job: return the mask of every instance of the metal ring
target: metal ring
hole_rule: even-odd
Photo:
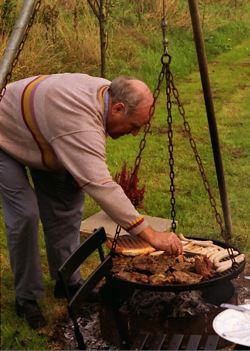
[[[167,65],[167,64],[169,65],[171,61],[171,56],[169,54],[165,53],[164,53],[161,58],[161,62],[163,65]]]

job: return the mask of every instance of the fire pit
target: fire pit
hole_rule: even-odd
[[[212,322],[215,316],[222,310],[218,306],[221,302],[229,301],[237,304],[237,298],[234,287],[231,280],[237,277],[244,270],[245,264],[245,259],[243,261],[222,272],[217,272],[211,277],[193,284],[180,284],[176,283],[152,284],[145,276],[145,281],[130,280],[126,275],[117,273],[113,275],[113,287],[120,296],[121,302],[120,311],[122,315],[122,328],[130,340],[134,340],[136,336],[142,332],[150,333],[154,335],[160,334],[169,336],[177,333],[184,334],[200,334],[206,338],[212,335],[216,336],[217,342],[219,338],[215,334],[212,328]],[[101,327],[104,338],[116,344],[117,339],[107,326],[112,318],[112,313],[107,306],[101,305]],[[226,244],[216,240],[214,243],[222,248],[227,248]],[[224,340],[220,340],[219,347],[225,347],[230,343]],[[205,347],[207,343],[207,338],[200,347]],[[149,269],[146,266],[144,274]],[[166,343],[170,342],[167,337]]]
[[[215,316],[223,309],[206,301],[203,297],[201,291],[195,290],[190,292],[186,291],[178,293],[168,292],[157,292],[159,291],[141,290],[135,290],[133,295],[123,302],[120,311],[122,318],[122,327],[127,330],[124,331],[130,340],[134,340],[141,332],[153,335],[167,335],[166,342],[169,342],[169,338],[174,334],[193,335],[201,334],[205,340],[208,335],[215,335],[212,326],[212,322]],[[113,344],[117,345],[118,336],[114,332],[115,329],[110,329],[110,320],[112,320],[112,311],[107,305],[103,304],[100,307],[100,322],[103,338],[107,340]],[[237,296],[235,295],[229,299],[224,299],[224,301],[229,301],[232,303],[237,303]],[[221,339],[219,346],[225,347],[231,343]]]
[[[207,337],[210,333],[214,334],[211,327],[214,316],[220,312],[220,308],[215,305],[224,302],[237,303],[237,294],[234,294],[234,287],[231,281],[240,271],[244,269],[245,261],[242,264],[232,267],[233,273],[225,279],[218,279],[210,285],[199,287],[195,283],[195,288],[191,290],[189,284],[173,290],[159,288],[159,285],[148,288],[150,284],[146,284],[146,289],[144,284],[136,284],[116,278],[112,278],[113,287],[119,296],[120,315],[122,316],[120,325],[131,341],[135,340],[135,336],[145,331],[154,335],[167,335],[162,339],[169,343],[169,337],[174,333],[191,333],[204,335]],[[114,310],[110,308],[114,301],[110,301],[110,307],[104,298],[100,305],[100,327],[101,333],[97,341],[88,348],[93,349],[105,348],[114,349],[119,348],[117,334],[115,335],[117,328],[113,316]],[[99,321],[98,312],[89,316],[90,321],[83,323],[83,334],[86,334],[85,327],[88,327],[87,333],[91,332],[96,322],[90,319],[93,317]],[[222,291],[231,291],[227,297],[223,294],[219,297],[219,301],[215,302],[213,296]],[[89,336],[89,340],[94,339],[99,334],[95,331],[93,337]],[[105,288],[105,284],[100,296],[104,296]],[[83,318],[79,315],[79,324]],[[104,347],[103,340],[107,343]],[[69,327],[72,333],[72,325]],[[64,335],[69,335],[68,331]],[[97,348],[93,345],[99,345]]]
[[[204,291],[199,290],[183,291],[177,293],[135,289],[133,294],[123,301],[120,310],[123,332],[128,335],[128,339],[133,343],[141,335],[150,335],[149,339],[141,341],[145,342],[143,350],[157,349],[154,343],[158,340],[164,341],[160,349],[176,349],[170,347],[173,338],[179,345],[180,349],[186,349],[189,341],[194,339],[198,342],[197,349],[209,349],[209,342],[214,345],[212,349],[234,349],[235,345],[228,341],[218,337],[214,331],[212,325],[214,318],[224,309],[217,305],[217,303],[228,302],[234,304],[244,303],[246,296],[249,296],[249,282],[242,277],[236,279],[234,283],[227,282],[215,289],[209,290],[208,299],[204,296]],[[102,337],[118,347],[118,334],[110,322],[113,317],[111,308],[104,304],[100,304],[100,322]],[[227,292],[228,288],[230,291],[229,295]]]

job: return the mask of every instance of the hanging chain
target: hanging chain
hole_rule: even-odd
[[[170,81],[171,90],[175,99],[176,100],[179,112],[183,119],[184,124],[184,128],[189,138],[189,141],[195,157],[201,176],[203,181],[204,187],[207,192],[212,209],[215,215],[215,218],[220,228],[222,238],[224,239],[228,252],[233,264],[236,264],[233,252],[233,248],[229,246],[229,245],[223,224],[222,218],[219,212],[218,213],[216,202],[211,190],[210,184],[205,173],[205,170],[200,156],[197,149],[196,143],[192,135],[191,128],[189,123],[186,118],[184,106],[182,104],[179,97],[179,92],[175,86],[173,76],[171,72],[169,77]]]
[[[169,64],[170,57],[167,53],[167,45],[168,41],[166,37],[166,30],[167,26],[166,19],[166,11],[165,0],[164,0],[163,12],[163,16],[161,24],[163,36],[163,48],[164,52],[161,58],[162,67],[158,77],[158,82],[156,87],[153,93],[153,103],[150,108],[149,117],[150,115],[149,121],[144,128],[144,133],[143,137],[140,142],[138,155],[136,157],[133,170],[131,173],[131,177],[130,180],[132,180],[134,175],[139,169],[141,162],[142,157],[142,153],[145,148],[146,144],[146,138],[149,133],[151,129],[151,120],[154,114],[156,102],[159,96],[161,90],[161,86],[165,76],[166,76],[166,69]],[[121,226],[117,224],[116,231],[112,244],[111,250],[111,254],[115,252],[116,247],[118,238],[121,230]],[[172,227],[174,231],[176,227],[175,218],[175,210],[172,206],[172,210],[171,212],[173,221]],[[174,199],[170,201],[172,204],[176,203]]]
[[[14,58],[11,68],[10,73],[9,71],[5,79],[4,85],[0,93],[0,103],[5,93],[7,84],[10,82],[12,75],[12,73],[14,69],[17,64],[19,56],[24,46],[26,40],[28,36],[30,30],[33,24],[36,14],[39,9],[41,4],[41,0],[38,0],[30,19],[29,24],[28,24],[26,29],[22,40],[20,44],[17,52]]]
[[[168,142],[169,160],[170,174],[169,172],[170,180],[170,194],[171,214],[172,222],[171,227],[173,232],[175,232],[176,228],[176,223],[175,219],[176,215],[175,202],[176,204],[175,197],[175,193],[174,176],[175,178],[174,169],[174,157],[173,134],[173,129],[172,124],[173,126],[172,112],[171,89],[171,79],[170,81],[171,75],[170,68],[169,66],[171,61],[171,57],[167,54],[164,55],[165,61],[166,77],[166,106],[167,112],[168,134]]]
[[[149,133],[150,133],[151,127],[151,122],[150,122],[154,115],[156,102],[159,96],[161,88],[162,83],[164,79],[165,73],[165,66],[166,66],[162,58],[162,66],[158,79],[157,87],[155,89],[153,93],[153,102],[150,108],[149,117],[150,115],[149,121],[144,127],[144,134],[140,142],[139,146],[139,150],[138,154],[135,159],[133,170],[131,173],[130,182],[133,178],[133,175],[137,172],[138,172],[141,162],[142,157],[142,153],[145,148],[146,144],[146,138]],[[112,254],[113,252],[114,254],[117,243],[118,238],[121,230],[121,226],[117,224],[116,230],[112,244],[111,251]]]
[[[139,151],[134,163],[134,167],[132,173],[132,175],[136,173],[139,169],[142,157],[142,153],[145,148],[146,144],[146,138],[149,133],[150,133],[151,129],[151,120],[153,116],[154,115],[156,102],[160,93],[161,86],[164,78],[164,74],[165,68],[163,65],[160,73],[158,77],[158,83],[156,89],[154,90],[153,97],[153,103],[150,108],[149,117],[149,121],[144,127],[144,134],[140,142],[139,147]]]
[[[172,122],[173,124],[172,114],[171,88],[170,79],[171,75],[170,68],[171,57],[168,53],[168,46],[167,48],[168,42],[167,35],[166,4],[166,0],[163,0],[163,16],[161,24],[163,37],[163,42],[162,40],[164,52],[162,56],[161,61],[164,66],[165,77],[166,83],[166,108],[167,112],[168,134],[168,142],[169,160],[170,174],[169,172],[170,182],[170,193],[171,215],[172,221],[171,228],[174,233],[176,229],[176,223],[175,219],[176,215],[175,203],[176,205],[175,197],[175,193],[174,176],[175,178],[174,169],[174,157],[173,134]]]
[[[175,86],[172,73],[170,73],[170,79],[171,89],[173,93],[173,95],[177,103],[177,105],[179,112],[183,119],[185,132],[186,132],[189,138],[189,141],[199,168],[200,173],[202,178],[205,189],[207,191],[209,198],[210,203],[215,215],[216,220],[220,228],[223,239],[225,235],[225,231],[223,226],[223,222],[221,216],[216,207],[216,202],[211,190],[208,179],[207,179],[202,161],[197,149],[196,143],[192,135],[190,125],[186,118],[185,111],[185,110],[181,102],[179,97],[179,93],[176,87]]]
[[[171,111],[172,104],[171,99],[171,93],[172,93],[177,103],[178,108],[179,112],[183,119],[184,125],[185,130],[189,137],[189,141],[192,149],[194,153],[203,182],[206,191],[207,191],[210,203],[215,215],[215,218],[220,228],[222,237],[223,237],[226,244],[227,249],[233,265],[237,264],[233,254],[233,249],[229,245],[223,224],[221,216],[217,209],[215,199],[213,195],[207,178],[205,172],[202,161],[198,153],[195,140],[192,136],[191,129],[185,115],[185,111],[179,97],[179,93],[174,83],[173,76],[170,70],[169,66],[172,58],[168,55],[167,46],[168,41],[166,37],[167,24],[166,19],[166,0],[163,0],[163,17],[162,24],[163,42],[164,52],[168,58],[166,62],[166,89],[167,101],[168,123],[169,152],[170,178],[170,184],[171,200],[170,200],[172,208],[171,212],[172,220],[172,230],[175,231],[176,227],[175,217],[176,213],[175,208],[175,200],[174,193],[175,189],[174,184],[174,173],[173,142],[172,118]]]

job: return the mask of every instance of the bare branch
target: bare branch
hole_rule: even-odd
[[[90,0],[88,0],[88,3],[92,9],[92,10],[97,18],[100,19],[100,7],[97,1],[93,1],[93,2]],[[96,7],[97,5],[97,9]]]

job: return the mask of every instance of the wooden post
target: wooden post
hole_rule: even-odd
[[[210,135],[216,171],[218,184],[219,188],[222,207],[224,219],[225,229],[225,239],[230,240],[232,236],[232,224],[229,204],[227,194],[223,167],[218,134],[215,114],[211,89],[207,65],[207,61],[204,42],[203,35],[201,27],[197,0],[188,0],[190,13],[191,17],[194,37],[199,66],[204,98],[205,102]]]
[[[36,0],[30,0],[28,1],[23,1],[23,6],[21,10],[20,14],[14,26],[13,30],[9,39],[3,56],[0,65],[0,93],[5,86],[6,82],[7,76],[12,72],[12,66],[18,52],[21,43],[23,39],[26,32],[27,27],[34,12],[38,1]]]

